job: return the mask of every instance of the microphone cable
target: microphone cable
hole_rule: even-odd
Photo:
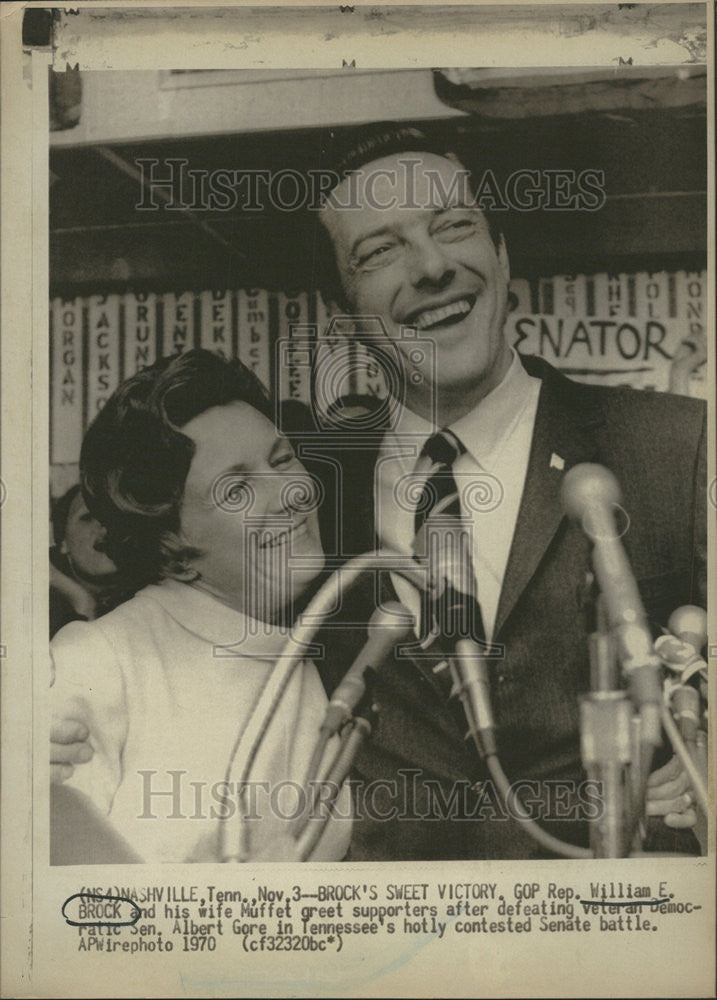
[[[530,837],[551,853],[571,859],[587,859],[595,856],[592,851],[559,839],[543,829],[529,814],[511,785],[498,756],[494,720],[489,695],[490,686],[486,664],[476,643],[469,639],[460,639],[456,644],[455,654],[448,658],[454,678],[454,693],[460,696],[469,725],[469,734],[473,740],[479,755],[483,759],[499,793],[509,812]]]
[[[227,767],[226,778],[227,787],[231,786],[235,768],[241,765],[237,786],[239,790],[237,811],[233,816],[222,819],[220,834],[220,851],[223,861],[243,863],[250,859],[249,831],[245,819],[245,792],[255,759],[285,692],[315,633],[323,622],[335,609],[336,587],[340,581],[340,594],[350,589],[364,572],[387,570],[399,573],[416,586],[420,586],[423,578],[413,559],[387,549],[382,549],[355,556],[332,574],[318,590],[290,634],[236,739]]]

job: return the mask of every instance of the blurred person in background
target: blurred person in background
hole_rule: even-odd
[[[91,621],[110,610],[129,596],[115,565],[105,551],[105,529],[89,512],[83,498],[80,485],[76,484],[55,502],[52,513],[54,545],[50,550],[50,638],[69,621],[82,620]]]

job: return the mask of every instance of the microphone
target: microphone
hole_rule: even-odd
[[[476,584],[467,530],[456,516],[430,515],[421,531],[426,531],[427,555],[432,617],[437,629],[437,641],[447,659],[453,683],[451,696],[459,696],[468,724],[467,738],[472,738],[480,756],[484,758],[496,754],[495,727],[490,696],[490,682],[487,658],[503,656],[503,646],[487,642],[476,592]]]
[[[476,592],[476,584],[469,544],[469,532],[459,519],[451,515],[430,515],[416,540],[427,548],[426,564],[428,572],[428,598],[430,602],[430,620],[434,624],[429,634],[436,638],[446,656],[455,655],[458,644],[465,640],[471,641],[487,656],[501,656],[501,647],[486,642],[481,614]]]
[[[669,634],[662,635],[655,642],[655,649],[665,667],[679,675],[681,684],[684,684],[699,672],[706,680],[707,663],[702,659],[701,651],[707,640],[707,616],[705,610],[695,605],[686,605],[674,610],[668,622]]]
[[[389,656],[398,642],[406,638],[412,631],[414,618],[402,604],[391,601],[376,609],[368,622],[368,636],[367,640],[347,672],[332,694],[326,712],[322,727],[332,736],[348,720],[366,692],[366,671],[370,668],[376,671]]]
[[[707,615],[704,609],[695,605],[686,605],[675,609],[668,621],[668,629],[675,636],[692,646],[695,652],[699,655],[707,640]]]
[[[707,616],[705,610],[695,605],[686,605],[674,610],[667,623],[671,634],[662,636],[655,642],[655,647],[664,665],[678,674],[679,678],[669,688],[673,713],[678,721],[681,735],[693,759],[696,754],[697,735],[700,730],[700,692],[688,683],[697,673],[706,682],[707,663],[702,659],[701,651],[707,640]]]
[[[413,632],[414,618],[402,604],[391,601],[376,609],[368,621],[368,638],[329,700],[304,780],[304,786],[309,788],[310,807],[295,823],[293,836],[298,839],[306,828],[320,794],[321,785],[317,780],[328,745],[342,727],[350,720],[366,693],[366,676],[368,671],[376,671],[392,652],[396,644]],[[337,790],[343,780],[362,741],[368,737],[374,725],[377,706],[371,706],[368,712],[370,719],[358,718],[352,732],[343,731],[341,748],[324,780],[329,780]],[[308,846],[305,859],[320,835],[321,826],[317,838]],[[341,773],[340,781],[333,780]]]
[[[611,471],[601,465],[585,463],[575,466],[565,474],[561,491],[563,508],[569,517],[580,524],[593,545],[592,556],[593,567],[602,595],[608,623],[615,637],[617,650],[633,703],[640,711],[642,719],[642,740],[655,747],[661,740],[660,709],[662,696],[659,669],[660,661],[655,652],[643,605],[631,567],[616,526],[613,511],[622,499],[619,483]]]
[[[670,616],[667,626],[671,633],[685,644],[687,653],[690,649],[694,656],[701,658],[702,648],[707,641],[707,612],[695,604],[685,604],[680,608],[676,608]]]

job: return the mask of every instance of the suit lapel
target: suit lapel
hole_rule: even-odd
[[[595,460],[596,451],[595,429],[604,421],[587,388],[572,383],[539,359],[521,358],[529,373],[543,379],[536,417],[528,469],[497,612],[494,633],[496,639],[522,593],[537,569],[563,519],[563,514],[559,496],[564,474],[574,465]]]

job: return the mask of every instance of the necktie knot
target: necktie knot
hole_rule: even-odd
[[[459,438],[449,429],[443,429],[428,438],[420,454],[428,456],[435,463],[451,467],[459,455],[465,453],[465,448]]]

